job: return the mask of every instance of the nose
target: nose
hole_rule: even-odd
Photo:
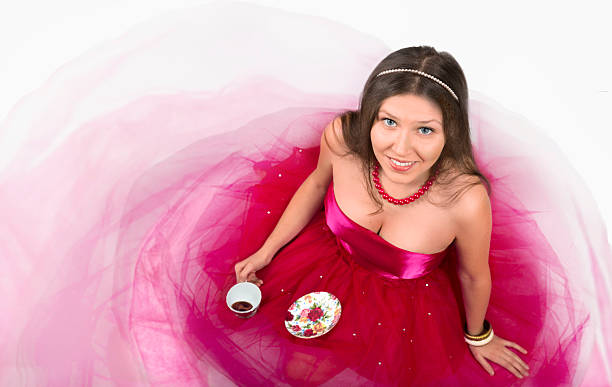
[[[397,131],[397,136],[394,141],[393,150],[395,154],[399,157],[404,157],[409,155],[413,153],[413,147],[412,140],[410,133],[408,129],[405,129]]]

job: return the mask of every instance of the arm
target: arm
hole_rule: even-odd
[[[301,185],[293,196],[274,229],[259,251],[266,257],[267,262],[271,261],[278,250],[295,237],[312,218],[321,205],[332,177],[332,168],[333,160],[337,157],[332,150],[339,146],[338,131],[340,120],[336,119],[326,126],[322,134],[320,145],[320,152],[316,168]]]
[[[458,269],[458,275],[461,285],[466,315],[468,333],[474,335],[481,333],[491,291],[491,279],[488,261],[492,224],[492,216],[489,198],[485,187],[480,184],[471,188],[464,194],[456,208],[454,217],[456,224],[456,239],[459,256]],[[515,353],[508,349],[508,347],[516,349],[526,354],[526,350],[516,343],[502,338],[498,335],[494,335],[493,339],[487,344],[483,346],[476,346],[468,345],[470,350],[476,359],[490,375],[494,375],[494,370],[487,360],[490,360],[502,366],[517,377],[522,378],[529,375],[529,366]]]
[[[491,277],[488,262],[492,223],[491,205],[484,185],[480,184],[469,189],[464,194],[455,209],[456,243],[459,257],[458,266],[458,275],[461,285],[466,315],[468,333],[478,335],[482,330],[491,291]]]
[[[343,142],[337,134],[340,126],[340,120],[336,119],[325,128],[322,134],[319,158],[315,169],[300,186],[290,201],[274,229],[260,249],[250,256],[236,263],[234,268],[236,273],[236,282],[250,281],[258,286],[263,285],[263,280],[257,278],[255,273],[269,264],[279,249],[295,237],[312,218],[314,214],[320,207],[324,196],[332,178],[333,162],[338,157],[335,148]]]

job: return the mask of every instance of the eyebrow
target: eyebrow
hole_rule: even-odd
[[[385,114],[389,116],[393,119],[399,121],[399,119],[388,112],[384,110],[380,109],[382,110],[379,110],[379,114],[381,113]],[[415,122],[422,123],[436,122],[438,123],[441,125],[442,125],[438,120],[434,119],[427,121],[417,121]]]

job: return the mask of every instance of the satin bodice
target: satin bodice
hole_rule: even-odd
[[[338,241],[347,252],[357,263],[365,268],[388,278],[403,279],[408,279],[420,277],[432,271],[442,262],[448,251],[448,246],[445,250],[432,254],[416,253],[402,249],[388,242],[374,232],[356,223],[343,213],[337,204],[332,181],[329,186],[324,201],[326,222],[331,231],[335,234]]]

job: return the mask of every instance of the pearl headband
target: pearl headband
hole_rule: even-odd
[[[397,68],[393,69],[387,70],[381,72],[376,75],[376,77],[386,74],[396,72],[410,72],[418,74],[428,78],[436,82],[442,86],[449,91],[456,100],[459,101],[458,97],[450,87],[443,82],[437,78],[427,73],[418,70],[405,68]]]

